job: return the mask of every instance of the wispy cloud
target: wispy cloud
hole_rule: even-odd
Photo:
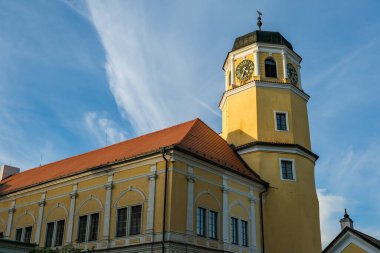
[[[379,232],[372,222],[378,218],[378,214],[380,210],[380,204],[373,203],[380,203],[380,198],[376,189],[378,189],[380,184],[380,174],[379,170],[380,158],[378,154],[380,154],[380,143],[375,142],[364,148],[357,148],[349,147],[344,150],[334,152],[327,157],[318,165],[317,170],[319,174],[324,176],[324,186],[330,190],[322,189],[318,189],[318,196],[320,204],[321,231],[323,244],[329,243],[339,232],[339,219],[342,218],[344,208],[347,208],[350,215],[354,222],[355,228],[361,231],[368,233],[373,236],[380,236]]]
[[[106,53],[106,61],[105,65],[110,89],[124,119],[129,121],[137,134],[150,132],[187,119],[211,114],[220,117],[219,113],[210,106],[210,97],[220,96],[211,90],[202,89],[201,82],[203,86],[211,83],[217,85],[212,76],[202,80],[197,75],[205,62],[200,60],[201,54],[195,51],[185,39],[181,37],[182,31],[176,30],[171,30],[170,26],[156,27],[153,19],[149,19],[146,9],[137,1],[115,1],[111,2],[97,1],[87,1],[88,7],[94,24],[99,34]],[[207,98],[205,102],[194,98],[199,96],[200,91]],[[176,12],[170,12],[173,22],[178,19]],[[223,76],[219,73],[222,81]]]
[[[320,211],[321,234],[321,238],[323,247],[327,246],[338,234],[340,230],[339,219],[343,215],[345,203],[345,200],[342,196],[330,194],[326,189],[318,189],[317,192],[319,201]]]
[[[111,120],[105,117],[101,117],[95,112],[87,112],[84,117],[84,121],[87,128],[96,138],[99,143],[104,146],[108,145],[122,141],[126,139],[126,132],[118,128],[116,124]]]

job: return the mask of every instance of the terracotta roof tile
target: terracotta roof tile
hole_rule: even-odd
[[[128,159],[141,155],[159,151],[163,147],[175,146],[209,160],[244,176],[260,182],[263,182],[241,159],[229,146],[227,142],[199,119],[195,119],[184,123],[128,140],[109,146],[72,157],[28,170],[12,176],[0,181],[0,194],[6,193],[30,186],[75,174],[117,161]]]

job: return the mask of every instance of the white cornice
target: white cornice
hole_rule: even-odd
[[[285,146],[279,147],[281,146],[264,145],[260,144],[262,145],[256,145],[252,147],[248,147],[240,150],[238,152],[239,155],[241,155],[249,153],[261,151],[272,152],[276,152],[292,154],[296,154],[306,158],[315,163],[316,159],[315,157],[309,154],[301,149],[297,147],[283,147]]]
[[[233,89],[229,90],[225,92],[224,93],[219,105],[219,109],[220,107],[221,111],[227,98],[228,97],[232,95],[236,94],[255,87],[265,87],[270,88],[285,89],[289,90],[293,92],[303,99],[307,103],[310,98],[310,96],[301,90],[297,88],[293,85],[284,83],[274,83],[262,81],[251,81],[251,82]]]
[[[234,57],[234,59],[238,58],[243,57],[247,54],[251,53],[260,52],[276,53],[281,54],[285,52],[293,62],[299,65],[302,60],[302,58],[293,51],[291,50],[287,47],[283,45],[277,45],[265,43],[256,43],[252,44],[234,51],[229,52],[223,65],[223,69],[226,70],[226,64],[230,61],[230,57]]]

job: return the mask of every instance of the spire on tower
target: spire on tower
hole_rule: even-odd
[[[350,218],[348,213],[347,212],[346,207],[345,210],[344,216],[340,221],[342,231],[345,227],[349,227],[353,229],[354,228],[353,225],[353,220]]]
[[[259,30],[260,32],[261,30],[262,22],[261,21],[261,17],[263,14],[258,10],[257,9],[258,19],[257,23]]]

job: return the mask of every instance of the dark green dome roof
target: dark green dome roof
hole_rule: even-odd
[[[239,49],[257,42],[262,43],[266,43],[279,45],[283,45],[287,47],[291,50],[293,50],[293,48],[292,44],[285,39],[281,34],[277,32],[265,31],[261,31],[255,30],[257,31],[252,32],[240,37],[236,38],[233,46],[232,51]]]

